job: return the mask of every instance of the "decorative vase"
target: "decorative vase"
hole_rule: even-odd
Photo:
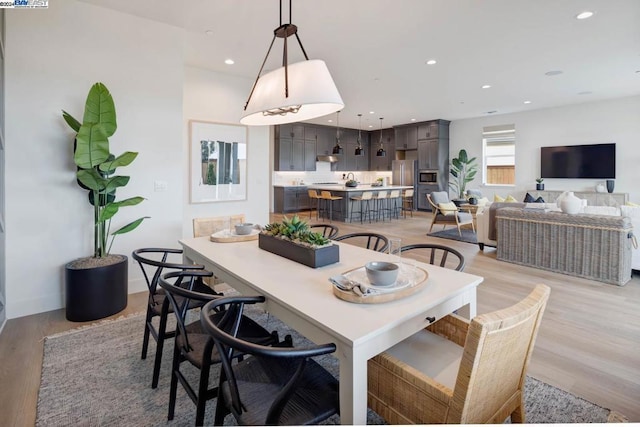
[[[614,187],[615,181],[612,179],[607,179],[606,181],[606,185],[608,193],[613,193],[614,189]]]
[[[582,200],[576,196],[575,196],[573,192],[567,192],[560,202],[560,208],[564,213],[569,214],[576,214],[580,212],[582,205]]]
[[[536,184],[536,189],[537,191],[541,191],[544,190],[544,184],[540,183]]]

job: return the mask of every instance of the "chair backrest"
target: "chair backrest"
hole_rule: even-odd
[[[339,229],[335,226],[330,224],[312,224],[308,226],[312,232],[318,232],[322,233],[323,237],[330,239],[333,239],[339,233]]]
[[[371,200],[373,197],[373,192],[369,191],[366,191],[362,193],[361,200]]]
[[[214,274],[205,270],[187,270],[168,273],[164,274],[159,280],[159,284],[165,291],[166,295],[169,300],[175,314],[177,321],[177,332],[183,336],[183,352],[190,352],[189,338],[185,324],[186,314],[190,308],[193,308],[192,301],[196,301],[205,302],[221,298],[224,295],[215,293],[209,294],[193,291],[195,285],[198,280],[202,281],[205,278],[210,277]],[[175,279],[173,283],[170,282]]]
[[[266,372],[265,381],[272,380],[274,384],[273,390],[279,390],[271,395],[253,396],[271,402],[266,413],[264,425],[279,425],[284,423],[281,417],[288,401],[297,390],[298,382],[310,358],[335,352],[336,344],[313,345],[305,348],[260,345],[238,338],[238,330],[245,305],[265,302],[264,296],[230,296],[209,302],[202,308],[201,322],[203,330],[211,335],[220,356],[223,372],[220,378],[227,382],[226,392],[219,395],[218,399],[230,398],[229,405],[234,416],[241,419],[243,414],[258,410],[265,416],[262,404],[257,409],[254,401],[243,401],[241,388],[245,383],[236,379],[234,368],[239,365],[231,363],[234,354],[247,354],[256,359]],[[277,373],[283,371],[277,367],[287,364],[287,378],[278,378]],[[216,322],[211,314],[225,312],[224,317]],[[312,401],[317,397],[310,394],[308,400]],[[306,388],[312,388],[313,384],[306,384]],[[251,399],[251,394],[244,394]]]
[[[355,244],[359,246],[363,246],[368,249],[380,252],[387,252],[389,245],[389,241],[387,237],[378,233],[366,232],[359,232],[342,235],[334,238],[335,241],[352,240],[348,243]]]
[[[477,189],[469,189],[465,191],[468,196],[472,196],[477,198],[481,198],[482,197],[482,193],[481,190]]]
[[[446,422],[466,424],[502,423],[509,415],[503,405],[513,399],[522,399],[527,368],[545,307],[550,293],[549,287],[545,285],[537,285],[533,291],[522,301],[508,308],[475,317],[470,323],[450,408]]]
[[[321,196],[320,197],[324,199],[331,199],[332,197],[332,196],[331,192],[326,190],[322,190],[321,192]]]
[[[460,252],[453,248],[442,245],[426,243],[421,243],[419,244],[406,245],[401,248],[401,252],[414,251],[415,258],[420,261],[446,268],[451,268],[458,271],[463,271],[465,264],[464,256]],[[427,257],[424,256],[425,253]]]
[[[447,192],[445,191],[442,191],[438,192],[432,192],[426,196],[430,197],[430,202],[436,206],[441,203],[446,203],[450,202],[449,196]]]
[[[132,256],[138,263],[142,271],[150,293],[150,299],[156,292],[159,279],[165,269],[172,270],[203,270],[205,266],[193,264],[167,263],[167,259],[170,254],[183,254],[182,249],[160,248],[141,248],[133,251]]]
[[[396,198],[400,197],[400,190],[392,190],[391,192],[390,190],[389,198]]]
[[[404,191],[403,197],[409,198],[407,197],[413,197],[414,193],[414,189],[408,189]]]
[[[198,237],[209,236],[217,231],[226,230],[230,230],[232,226],[246,222],[244,214],[236,214],[238,215],[199,218],[193,218],[193,233],[194,237]]]
[[[382,191],[378,191],[377,196],[378,199],[383,199],[387,198],[388,191],[386,190],[380,190]]]
[[[308,189],[308,194],[309,198],[315,199],[319,198],[317,191],[318,190],[312,189]]]

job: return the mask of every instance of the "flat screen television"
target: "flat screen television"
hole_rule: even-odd
[[[605,144],[600,144],[565,146],[541,147],[541,178],[574,178],[597,179],[611,179],[615,178],[616,162],[616,143],[607,143]]]

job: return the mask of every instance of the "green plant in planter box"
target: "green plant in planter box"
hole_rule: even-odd
[[[311,247],[319,247],[327,245],[331,243],[330,239],[323,237],[322,233],[312,232],[307,223],[303,221],[295,214],[294,217],[290,220],[285,216],[281,223],[273,223],[269,224],[264,227],[264,233],[275,237],[279,237],[285,239]]]
[[[117,157],[110,153],[109,138],[116,132],[116,113],[113,98],[104,84],[96,83],[91,88],[86,100],[83,119],[81,123],[63,109],[63,118],[72,129],[77,132],[74,145],[74,161],[77,167],[76,173],[78,184],[88,191],[88,199],[94,210],[94,258],[104,258],[108,256],[116,235],[127,233],[137,228],[146,217],[139,218],[113,231],[110,230],[112,219],[121,207],[137,205],[143,201],[144,197],[133,197],[116,202],[116,189],[128,185],[130,176],[115,175],[116,169],[131,164],[139,153],[128,151]],[[110,234],[111,240],[107,241]]]
[[[464,194],[465,196],[466,185],[473,180],[477,172],[477,165],[475,157],[471,158],[468,157],[466,150],[462,149],[458,152],[458,157],[452,159],[450,167],[450,173],[453,177],[449,184],[452,189],[456,192],[458,199],[465,199]]]

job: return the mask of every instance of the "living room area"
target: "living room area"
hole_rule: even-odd
[[[274,211],[273,187],[278,179],[299,180],[303,172],[275,172],[275,133],[273,125],[243,127],[247,151],[246,198],[212,203],[191,200],[193,143],[190,133],[190,121],[237,126],[275,20],[264,17],[266,33],[256,37],[259,53],[243,74],[186,60],[189,51],[200,51],[217,60],[242,49],[238,34],[207,34],[179,27],[164,7],[156,9],[162,20],[125,11],[136,3],[69,0],[50,3],[48,10],[8,11],[5,16],[4,69],[4,188],[2,230],[5,245],[0,325],[0,411],[8,425],[47,425],[38,408],[39,394],[55,384],[41,382],[46,340],[92,324],[65,320],[64,265],[91,250],[93,212],[88,208],[86,192],[78,190],[72,153],[74,135],[62,118],[61,108],[81,118],[87,90],[98,80],[107,84],[118,108],[118,133],[110,140],[114,152],[135,151],[140,154],[128,170],[132,180],[119,197],[141,195],[145,202],[127,208],[120,218],[150,216],[135,232],[116,238],[112,252],[128,255],[142,247],[178,247],[181,240],[193,237],[193,219],[243,214],[248,223],[264,225],[284,219]],[[419,57],[415,91],[422,95],[417,121],[450,119],[448,145],[449,160],[463,150],[478,161],[480,170],[466,188],[478,190],[495,208],[511,197],[523,209],[527,193],[553,204],[558,195],[569,192],[588,202],[579,215],[549,211],[549,227],[557,227],[553,214],[575,219],[585,215],[604,216],[596,226],[612,234],[610,221],[619,221],[626,238],[618,254],[608,246],[583,246],[591,258],[607,259],[608,276],[569,274],[536,259],[575,253],[555,234],[555,247],[537,246],[536,230],[512,234],[507,245],[501,245],[489,219],[490,204],[475,214],[475,243],[429,236],[432,213],[422,209],[388,220],[339,222],[315,218],[315,211],[295,211],[305,221],[336,225],[342,234],[372,232],[401,240],[402,245],[429,243],[449,246],[465,256],[464,273],[484,278],[477,288],[477,314],[506,308],[522,300],[539,283],[552,289],[526,374],[554,393],[537,395],[539,412],[567,399],[585,412],[595,409],[640,424],[640,274],[630,233],[640,236],[636,204],[640,204],[638,184],[640,121],[640,72],[625,68],[635,79],[602,95],[592,88],[601,80],[616,81],[611,74],[595,79],[584,77],[579,67],[565,67],[562,63],[526,61],[528,71],[504,70],[470,79],[467,87],[447,83],[451,75],[430,67],[420,50],[438,38],[423,38],[407,57]],[[403,109],[404,96],[393,89],[404,74],[370,42],[351,34],[356,41],[348,46],[341,40],[324,40],[321,33],[306,33],[322,21],[347,26],[350,19],[376,19],[380,27],[393,16],[391,3],[358,1],[345,6],[353,15],[337,16],[338,1],[322,6],[294,0],[294,18],[300,17],[301,34],[312,55],[337,55],[328,64],[340,87],[369,82],[369,91],[355,90],[340,116],[341,126],[358,129],[358,113],[365,115],[363,129],[376,130],[383,115],[387,127],[409,124],[414,117]],[[609,194],[604,178],[544,178],[544,190],[536,190],[536,179],[541,178],[541,147],[615,144],[615,189]],[[483,129],[502,126],[515,128],[514,177],[510,185],[485,182]],[[633,1],[622,1],[618,7],[599,0],[596,18],[615,16],[624,36],[618,43],[596,38],[594,46],[625,44],[637,31],[632,20],[640,10]],[[128,308],[106,320],[135,317],[147,308],[148,289],[136,263],[129,258]],[[265,5],[214,1],[218,14],[209,16],[212,23],[225,17],[239,25],[238,16],[253,15],[250,10],[277,9],[277,1]],[[144,373],[145,392],[161,401],[161,422],[166,421],[166,402],[157,396],[166,391],[149,388],[152,359],[140,360],[141,326],[129,345]],[[366,53],[382,65],[379,76],[363,66],[355,75],[349,61]],[[480,49],[455,64],[457,69],[472,68],[491,52]],[[327,182],[343,175],[324,164],[310,176]],[[407,20],[418,9],[431,17],[421,2],[408,1],[399,7]],[[500,81],[527,88],[527,98],[513,100]],[[470,13],[461,21],[474,28],[464,37],[482,39],[483,29],[474,26],[478,16]],[[577,25],[572,13],[581,3],[573,0],[559,7],[567,13],[567,29]],[[525,246],[535,261],[505,259]],[[456,17],[446,13],[446,0],[428,3],[453,22]],[[449,100],[433,107],[423,100],[432,98],[423,89]],[[311,122],[317,126],[335,126],[335,114]],[[373,107],[360,102],[368,92],[383,100]],[[491,1],[490,11],[516,7],[503,0]],[[535,34],[549,50],[554,42],[536,28]],[[458,109],[459,117],[435,116],[446,108]],[[555,102],[553,91],[564,92],[571,102]],[[188,401],[184,413],[196,412],[183,390],[178,398]],[[513,75],[526,76],[532,84],[514,82]],[[353,171],[356,176],[378,177],[371,171]],[[110,401],[126,415],[127,404]],[[433,232],[456,228],[435,224]],[[637,46],[619,56],[637,55]],[[592,33],[579,27],[584,41]],[[493,88],[481,89],[491,76]],[[442,188],[453,200],[456,191]],[[167,373],[171,364],[167,358],[162,365]],[[377,138],[367,149],[378,150]],[[614,277],[621,269],[628,279]],[[527,50],[512,45],[508,52]],[[544,12],[540,22],[553,19]],[[169,374],[160,383],[168,388]],[[532,218],[517,218],[528,225]],[[391,170],[378,173],[391,178]],[[525,1],[519,6],[536,9]],[[483,8],[469,5],[478,14]]]

